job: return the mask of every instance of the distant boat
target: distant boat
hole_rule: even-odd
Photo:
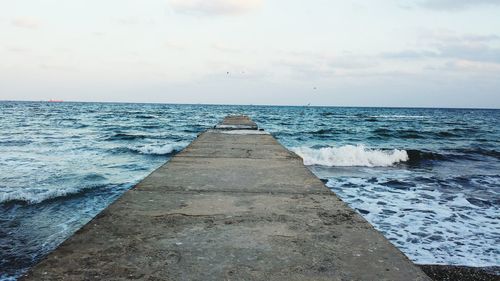
[[[47,101],[53,103],[58,103],[63,102],[63,100],[51,99]]]

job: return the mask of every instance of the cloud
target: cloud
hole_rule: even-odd
[[[465,40],[470,41],[483,42],[500,41],[500,36],[496,35],[475,35],[471,34],[473,35],[466,35],[462,37]]]
[[[385,59],[403,59],[407,60],[412,59],[416,60],[421,59],[439,58],[444,59],[455,59],[474,62],[482,62],[500,64],[500,48],[495,46],[497,41],[500,41],[500,36],[494,35],[478,35],[470,34],[459,36],[449,32],[441,33],[430,32],[421,37],[421,41],[426,41],[427,43],[423,49],[411,50],[404,50],[397,52],[390,52],[379,55]]]
[[[437,47],[437,51],[417,50],[405,50],[398,52],[384,53],[380,56],[387,59],[418,59],[441,58],[447,58],[481,62],[496,63],[500,63],[500,48],[495,48],[484,45],[475,45],[456,44],[452,45],[444,45]]]
[[[334,55],[322,53],[294,52],[290,52],[281,59],[274,62],[273,65],[279,67],[293,79],[312,80],[324,79],[328,80],[339,76],[360,75],[373,71],[379,64],[374,58],[361,55]]]
[[[449,61],[444,64],[437,67],[427,67],[428,70],[442,71],[468,73],[477,73],[486,78],[491,77],[497,78],[500,71],[500,64],[486,63],[482,62],[478,62],[466,60],[455,60],[453,61]]]
[[[485,43],[489,43],[493,42],[498,41],[500,42],[500,35],[494,34],[463,34],[459,35],[454,31],[442,29],[440,30],[434,30],[424,29],[421,30],[418,38],[420,41],[433,42],[444,42],[442,41],[451,42],[471,42],[478,43],[480,42]]]
[[[40,23],[38,19],[27,17],[19,17],[21,18],[16,18],[11,21],[12,25],[13,25],[20,28],[35,29],[39,27],[40,25]]]
[[[430,9],[446,11],[447,10],[463,10],[468,8],[472,8],[477,6],[492,5],[500,5],[500,0],[422,0],[417,2],[418,6]]]
[[[465,60],[481,62],[500,63],[500,48],[495,48],[482,44],[475,45],[459,44],[452,45],[445,45],[440,48],[440,56],[442,57],[455,58]]]
[[[375,67],[379,64],[371,59],[371,58],[363,56],[342,56],[340,57],[336,57],[331,59],[329,63],[331,67],[336,69],[353,70],[366,69],[370,68]]]
[[[437,51],[421,50],[401,50],[403,51],[381,53],[381,57],[387,59],[417,59],[430,58],[439,57],[440,55],[441,54]]]
[[[169,0],[170,5],[175,12],[186,14],[201,15],[211,16],[226,15],[233,15],[242,14],[253,10],[257,8],[262,4],[263,0]]]

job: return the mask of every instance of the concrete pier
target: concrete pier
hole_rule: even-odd
[[[272,136],[258,129],[254,122],[243,116],[226,117],[221,124],[203,133],[186,148],[111,205],[44,259],[24,276],[23,280],[301,280],[431,280],[367,222],[344,203],[304,166],[301,159],[278,143]]]

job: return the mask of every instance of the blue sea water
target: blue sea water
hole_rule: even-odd
[[[201,132],[213,126],[228,114],[246,114],[278,139],[281,143],[301,156],[312,171],[327,183],[328,187],[369,221],[410,258],[417,263],[480,266],[500,266],[500,110],[376,108],[308,107],[134,104],[86,103],[0,102],[0,280],[14,279],[38,261],[123,193],[188,144]]]

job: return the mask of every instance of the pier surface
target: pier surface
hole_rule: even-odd
[[[251,120],[243,116],[230,116],[214,128],[203,133],[185,149],[126,193],[30,270],[21,280],[301,280],[431,280],[367,222],[344,203],[302,164],[302,159],[280,145],[271,135],[259,130]]]

